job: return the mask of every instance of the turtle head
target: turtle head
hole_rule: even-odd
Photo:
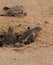
[[[40,27],[36,27],[32,30],[35,32],[41,31],[43,29]]]
[[[11,33],[13,32],[13,27],[10,26],[8,29],[8,32]]]

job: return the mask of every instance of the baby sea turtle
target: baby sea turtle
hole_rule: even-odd
[[[4,40],[7,46],[15,46],[15,44],[17,41],[19,34],[20,33],[14,33],[13,28],[14,27],[9,27],[8,31],[9,32],[5,33],[4,38]]]
[[[4,11],[5,9],[5,14],[0,14],[0,16],[15,16],[22,17],[27,15],[26,11],[25,13],[24,11],[24,7],[22,6],[17,6],[19,5],[9,8],[11,7],[3,7]]]
[[[16,41],[16,36],[13,31],[13,28],[11,27],[10,26],[7,33],[5,33],[4,38],[6,44],[9,45],[14,45]]]
[[[15,46],[15,42],[16,43],[19,36],[19,33],[15,33],[13,27],[9,27],[8,30],[8,32],[3,32],[3,34],[0,34],[0,45],[2,45],[2,44],[8,46]],[[5,43],[6,44],[4,44],[4,43]]]
[[[23,34],[18,40],[18,42],[22,43],[20,45],[24,44],[22,45],[26,44],[24,45],[31,43],[29,42],[34,42],[36,37],[37,37],[36,33],[41,30],[43,29],[40,27],[36,27],[32,29],[30,29],[30,26],[27,31],[23,33]]]

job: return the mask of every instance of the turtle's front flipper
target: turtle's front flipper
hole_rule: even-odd
[[[4,11],[5,10],[11,9],[8,7],[3,7]]]
[[[15,33],[15,35],[17,38],[16,42],[18,42],[18,41],[21,36],[19,33]]]

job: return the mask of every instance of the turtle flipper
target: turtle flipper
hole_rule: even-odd
[[[4,11],[5,10],[11,9],[8,7],[3,7]]]
[[[22,36],[18,33],[15,33],[15,35],[17,39],[16,41],[18,41],[19,37],[20,37]]]
[[[3,34],[0,34],[0,47],[2,47],[3,46],[4,36]]]
[[[3,7],[4,11],[5,10],[11,9],[8,7]]]

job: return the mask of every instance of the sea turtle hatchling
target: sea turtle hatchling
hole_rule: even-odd
[[[28,13],[24,12],[24,7],[20,5],[20,6],[17,5],[13,7],[3,7],[3,8],[5,12],[5,14],[0,14],[0,16],[15,16],[22,17],[28,15],[26,14]]]
[[[0,34],[0,45],[6,45],[8,47],[14,47],[16,42],[17,42],[18,36],[19,38],[19,33],[15,33],[13,29],[13,27],[9,27],[8,30],[8,32],[3,32],[3,34]]]
[[[36,37],[38,36],[35,34],[41,30],[43,29],[40,27],[36,27],[32,29],[29,27],[27,31],[24,32],[22,36],[18,39],[18,43],[19,41],[21,46],[22,45],[30,44],[30,42],[34,42]]]

